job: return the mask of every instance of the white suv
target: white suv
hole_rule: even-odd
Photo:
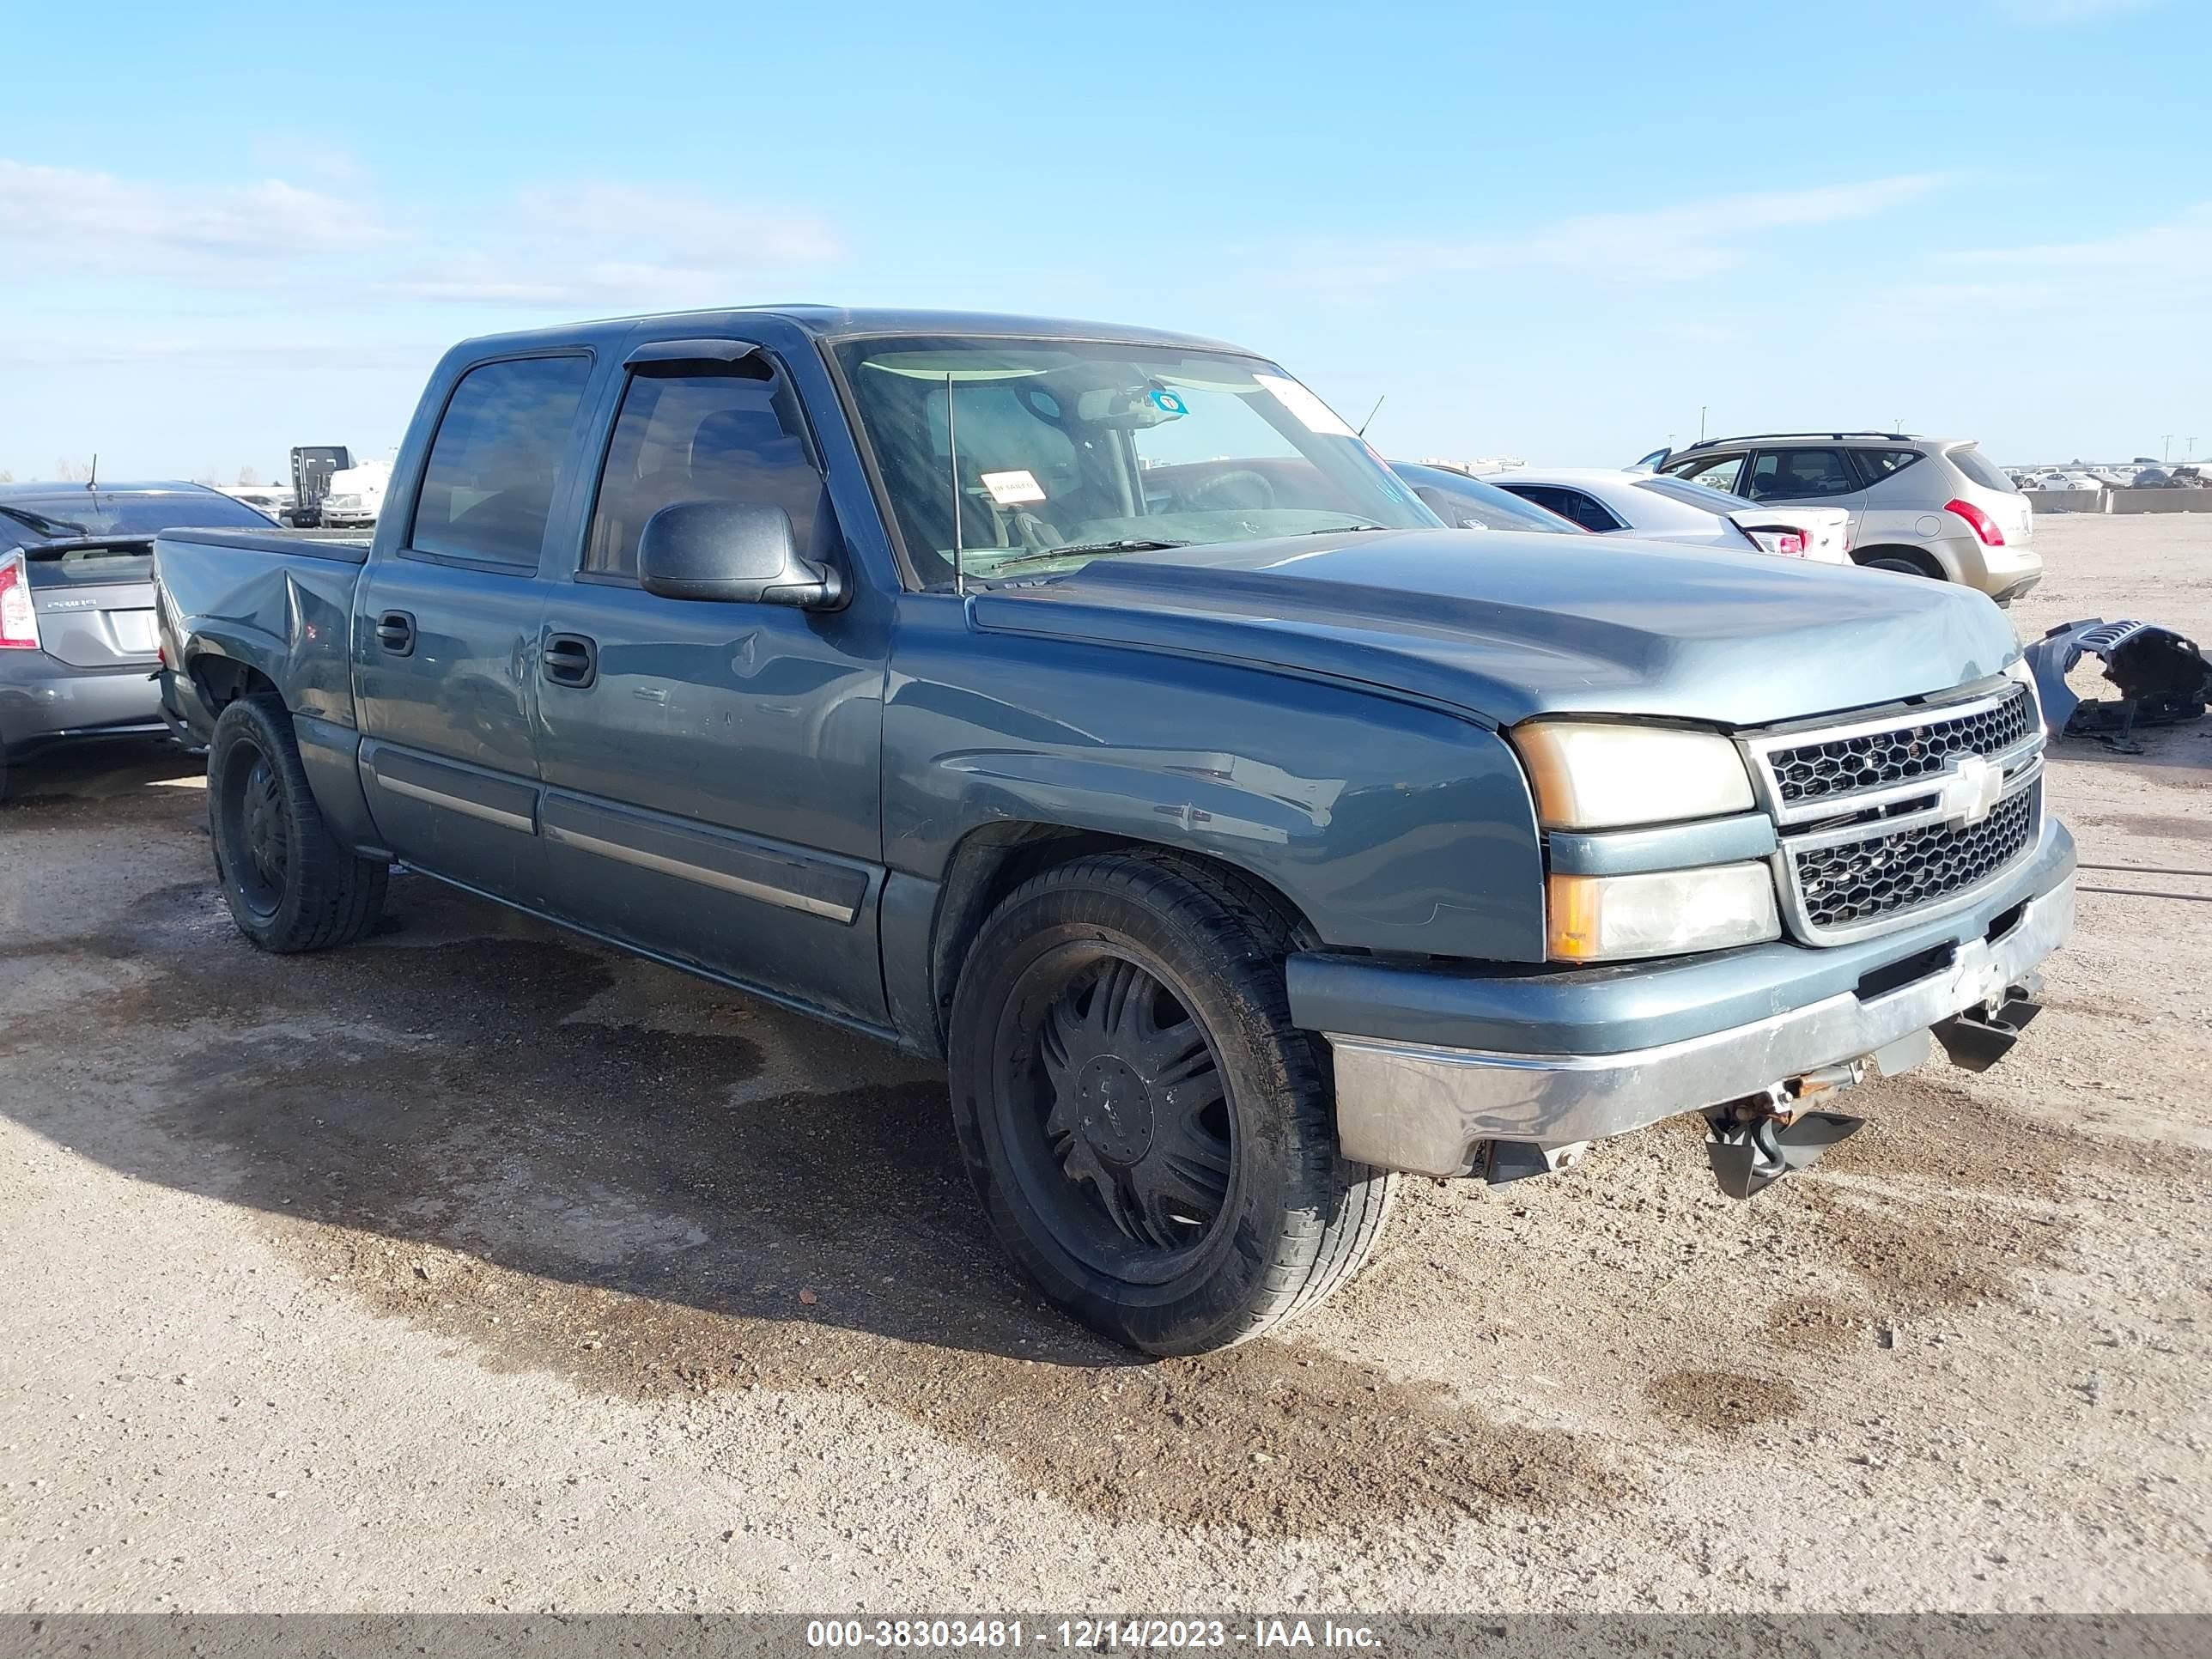
[[[2033,509],[2009,477],[1981,453],[1974,442],[1894,434],[1839,433],[1765,434],[1707,441],[1678,451],[1661,450],[1644,458],[1638,467],[1705,483],[1762,502],[1841,507],[1850,511],[1851,558],[1861,565],[1959,582],[1978,589],[2002,605],[2028,592],[2041,579],[2042,562],[2032,547]]]

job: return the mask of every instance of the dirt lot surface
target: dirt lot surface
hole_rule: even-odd
[[[1376,1264],[1293,1335],[1204,1361],[1138,1364],[1068,1328],[1001,1262],[963,1184],[937,1077],[865,1042],[572,939],[415,878],[395,880],[386,931],[351,952],[277,961],[238,939],[212,887],[198,780],[155,753],[54,764],[0,814],[0,1609],[793,1609],[2212,1608],[2207,1345],[2212,1274],[2212,723],[2153,734],[2141,757],[2062,744],[2050,787],[2083,846],[2081,927],[2023,1048],[1985,1076],[1931,1068],[1859,1092],[1871,1126],[1817,1168],[1745,1206],[1714,1192],[1692,1124],[1602,1146],[1575,1172],[1507,1188],[1416,1185]],[[2025,632],[2084,615],[2147,617],[2212,638],[2212,517],[2044,520],[2050,579],[2015,614]]]

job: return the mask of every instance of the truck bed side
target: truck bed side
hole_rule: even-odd
[[[250,671],[274,685],[291,711],[349,726],[354,724],[349,659],[353,594],[369,548],[366,538],[338,540],[311,532],[184,531],[164,533],[155,543],[155,568],[165,663],[190,678],[209,704],[210,724],[220,702],[228,700],[238,671]],[[186,706],[187,722],[198,726],[198,711]]]
[[[155,543],[155,566],[165,709],[204,742],[225,705],[238,696],[273,690],[290,712],[302,759],[324,814],[340,839],[355,847],[372,846],[376,839],[356,775],[358,735],[352,686],[351,635],[355,592],[370,550],[369,538],[310,532],[227,532],[185,530],[161,534]]]

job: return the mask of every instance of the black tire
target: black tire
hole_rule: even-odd
[[[1947,580],[1942,569],[1923,556],[1903,550],[1881,550],[1856,556],[1856,562],[1863,568],[1883,570],[1942,581]]]
[[[971,1176],[1001,1243],[1053,1302],[1099,1333],[1150,1354],[1191,1354],[1224,1347],[1273,1330],[1324,1300],[1354,1274],[1376,1245],[1395,1194],[1395,1177],[1340,1156],[1331,1096],[1315,1039],[1291,1025],[1282,966],[1294,932],[1269,897],[1251,884],[1172,855],[1136,852],[1086,856],[1043,872],[1014,890],[988,920],[964,963],[952,1011],[948,1055],[956,1127]]]
[[[380,917],[389,872],[385,862],[356,857],[332,836],[321,817],[302,766],[289,714],[273,696],[241,697],[224,707],[210,745],[207,784],[210,833],[219,879],[236,927],[258,947],[276,953],[294,953],[348,945],[367,934]]]

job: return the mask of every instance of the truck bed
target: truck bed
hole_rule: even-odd
[[[313,557],[359,565],[366,562],[372,544],[370,532],[282,529],[263,532],[185,528],[161,532],[160,542]]]
[[[310,531],[228,531],[186,528],[158,535],[154,546],[155,579],[158,592],[157,623],[167,663],[182,664],[185,639],[198,641],[197,650],[235,665],[217,672],[250,671],[274,686],[295,716],[354,726],[350,655],[356,590],[372,545],[367,535]],[[208,718],[188,699],[179,699],[179,711],[203,738]]]

